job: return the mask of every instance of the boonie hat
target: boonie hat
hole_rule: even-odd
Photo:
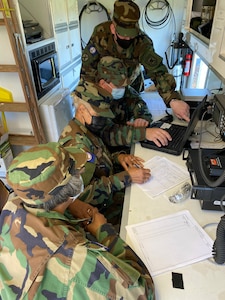
[[[112,100],[111,94],[110,94],[105,90],[96,84],[91,82],[85,81],[82,78],[74,91],[71,95],[75,98],[76,96],[78,97],[89,104],[90,104],[94,111],[100,116],[111,118],[115,117],[113,113],[110,108],[110,103]]]
[[[100,60],[97,67],[98,73],[98,78],[99,82],[102,79],[106,81],[108,83],[112,83],[117,87],[125,87],[131,84],[137,77],[140,73],[140,66],[139,64],[133,69],[131,74],[128,77],[128,73],[127,68],[123,61],[121,59],[110,56],[105,56],[100,59]]]
[[[114,4],[113,20],[115,21],[116,25],[116,31],[120,36],[133,38],[139,34],[139,27],[138,23],[140,16],[140,10],[138,6],[133,1],[129,0],[116,0]]]
[[[97,67],[99,80],[103,79],[109,83],[112,82],[115,86],[119,87],[126,86],[130,84],[130,80],[128,78],[127,69],[123,62],[123,61],[118,58],[115,58],[111,56],[106,56],[101,58],[99,62]]]
[[[62,143],[54,142],[50,142],[45,144],[40,144],[20,153],[17,157],[14,158],[7,171],[7,180],[9,184],[13,189],[16,195],[17,195],[27,202],[32,203],[41,203],[46,201],[58,193],[61,188],[68,183],[69,180],[74,174],[75,169],[79,169],[84,166],[87,160],[87,153],[83,150],[72,147],[63,147]]]

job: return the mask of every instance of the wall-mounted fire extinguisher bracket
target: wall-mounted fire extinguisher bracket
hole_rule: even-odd
[[[191,65],[192,59],[192,55],[191,53],[187,53],[185,56],[184,63],[183,75],[185,76],[189,76],[190,75]]]
[[[176,49],[185,49],[189,48],[188,44],[183,40],[183,34],[181,31],[179,34],[178,41],[174,41],[173,44],[173,48]]]

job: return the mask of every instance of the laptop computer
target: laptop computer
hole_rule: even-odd
[[[156,122],[155,125],[151,126],[152,127],[157,127],[162,128],[168,131],[172,137],[172,141],[169,141],[167,146],[164,146],[158,147],[154,142],[146,140],[140,142],[141,146],[145,148],[156,150],[162,152],[168,153],[174,155],[180,155],[182,152],[187,141],[194,130],[197,124],[197,123],[200,119],[201,114],[204,107],[207,99],[207,94],[203,99],[198,105],[192,114],[191,117],[190,121],[187,126],[185,126],[160,122]]]

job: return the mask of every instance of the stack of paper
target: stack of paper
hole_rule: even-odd
[[[194,219],[191,215],[190,212],[185,210],[174,214],[133,225],[126,226],[127,231],[131,241],[132,241],[132,247],[143,260],[152,276],[184,266],[212,257],[212,251],[213,241]]]

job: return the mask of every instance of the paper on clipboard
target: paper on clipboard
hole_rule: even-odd
[[[133,225],[126,226],[127,232],[132,242],[132,247],[143,260],[152,276],[155,276],[168,271],[184,266],[212,257],[212,251],[213,241],[192,216],[189,211],[185,210],[174,214]]]
[[[186,180],[190,179],[189,173],[188,173],[187,169],[181,167],[177,164],[169,160],[164,157],[156,156],[144,163],[145,168],[149,168],[151,171],[151,177],[146,183],[142,184],[137,184],[147,195],[151,197],[155,197],[180,184]]]

